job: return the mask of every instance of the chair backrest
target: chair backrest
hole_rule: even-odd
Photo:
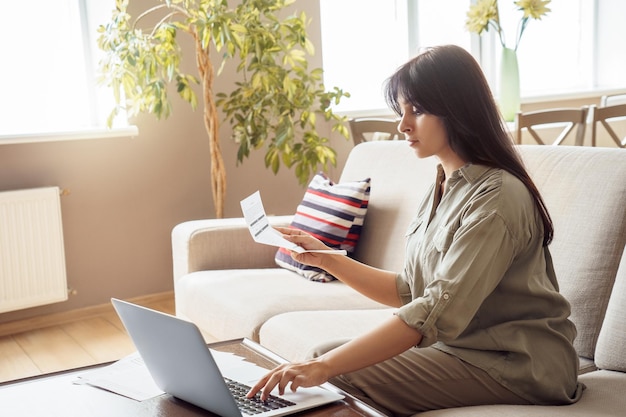
[[[548,109],[529,112],[517,112],[515,119],[515,137],[517,145],[522,143],[522,130],[525,128],[538,144],[544,145],[546,144],[535,129],[541,126],[546,128],[553,127],[558,127],[562,129],[560,133],[552,143],[554,145],[560,145],[571,132],[576,128],[575,145],[582,145],[583,143],[586,125],[586,121],[589,110],[589,106],[583,106],[579,108],[562,108]]]
[[[603,95],[601,98],[600,106],[603,107],[610,106],[618,104],[626,104],[626,93],[617,93],[615,94]]]
[[[592,106],[591,109],[592,130],[591,141],[592,146],[596,146],[597,136],[597,125],[600,123],[615,143],[621,148],[626,148],[626,137],[620,138],[615,129],[615,126],[610,123],[614,119],[620,118],[625,121],[626,117],[626,104],[617,104],[610,106],[602,107]]]
[[[390,140],[403,139],[397,129],[399,121],[398,120],[383,118],[354,118],[349,120],[349,125],[354,143],[356,145],[360,143],[375,140]]]

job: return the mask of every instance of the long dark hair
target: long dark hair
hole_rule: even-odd
[[[554,231],[553,224],[546,206],[536,186],[528,174],[513,142],[507,127],[498,109],[488,84],[479,65],[470,53],[464,49],[455,45],[443,45],[427,49],[400,67],[385,83],[385,94],[388,105],[396,114],[401,115],[400,98],[425,113],[435,115],[441,119],[446,129],[450,147],[465,161],[502,169],[510,173],[523,182],[531,194],[542,218],[544,226],[544,235],[543,244],[547,246],[552,240]]]

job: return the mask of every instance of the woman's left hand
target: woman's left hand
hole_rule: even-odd
[[[304,232],[297,229],[281,227],[274,228],[281,233],[285,239],[298,245],[307,250],[327,250],[331,249],[318,239]],[[298,262],[308,265],[324,269],[322,264],[324,260],[325,256],[321,254],[308,252],[302,253],[297,253],[293,251],[291,253],[291,257]]]
[[[272,390],[277,386],[279,395],[283,395],[287,386],[290,385],[290,389],[294,392],[300,387],[310,387],[319,385],[325,383],[330,378],[329,371],[326,364],[318,358],[307,362],[281,365],[271,371],[258,381],[251,389],[247,395],[248,399],[260,392],[262,401],[267,400]]]

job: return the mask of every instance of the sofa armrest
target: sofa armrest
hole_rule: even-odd
[[[192,272],[205,270],[267,268],[276,267],[274,259],[277,248],[272,246],[257,243],[252,239],[244,218],[229,218],[225,219],[210,219],[189,221],[176,225],[172,231],[172,247],[174,282],[183,276]],[[267,216],[271,226],[289,226],[293,216]]]

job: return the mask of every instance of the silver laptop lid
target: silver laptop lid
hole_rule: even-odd
[[[112,303],[158,387],[165,392],[200,407],[225,417],[238,417],[242,416],[220,372],[216,363],[198,329],[193,323],[187,322],[176,317],[113,298]]]

